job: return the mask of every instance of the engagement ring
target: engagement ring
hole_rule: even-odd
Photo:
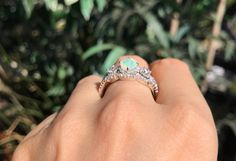
[[[109,84],[113,83],[119,80],[133,80],[137,81],[142,84],[150,88],[151,91],[154,97],[155,98],[156,98],[158,91],[158,86],[154,78],[152,77],[151,72],[148,68],[144,67],[140,67],[138,62],[135,60],[129,57],[126,58],[117,62],[116,64],[112,65],[106,74],[101,82],[99,87],[98,90],[101,96],[103,96],[106,88],[107,88]]]

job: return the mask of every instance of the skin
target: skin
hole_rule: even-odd
[[[149,88],[135,81],[122,80],[111,84],[107,89],[102,99],[97,91],[97,84],[101,81],[100,77],[92,75],[80,80],[70,97],[68,101],[60,113],[51,115],[30,132],[24,139],[17,148],[13,156],[13,161],[174,161],[216,161],[218,145],[216,129],[210,109],[194,80],[188,67],[184,62],[176,59],[164,59],[153,62],[149,67],[159,86],[159,93],[155,101]],[[147,64],[141,57],[128,55],[138,61],[141,66],[147,66]]]

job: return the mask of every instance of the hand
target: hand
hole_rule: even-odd
[[[97,76],[89,76],[79,81],[71,96],[62,111],[58,115],[54,114],[46,119],[28,134],[16,150],[13,157],[13,161],[119,161],[217,161],[217,134],[211,112],[205,100],[194,81],[187,65],[180,60],[172,59],[163,59],[150,64],[150,68],[159,85],[160,90],[155,102],[149,88],[135,81],[118,81],[110,85],[107,89],[104,96],[101,99],[97,91],[97,85],[102,79]],[[146,62],[141,58],[137,56],[128,56],[136,59],[142,66],[147,66]]]

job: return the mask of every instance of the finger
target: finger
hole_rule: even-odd
[[[147,85],[141,83],[136,80],[121,79],[121,80],[113,82],[107,87],[104,95],[103,100],[109,100],[114,99],[120,96],[123,97],[131,98],[135,99],[140,100],[144,97],[150,100],[150,101],[154,101],[151,90],[150,89]],[[137,62],[140,67],[144,67],[148,68],[148,65],[146,61],[140,57],[135,55],[127,55],[118,59],[117,64],[128,58],[132,59]]]
[[[98,91],[98,87],[100,80],[101,82],[101,77],[94,75],[90,75],[92,76],[88,76],[79,81],[77,85],[71,95],[65,106],[62,110],[59,115],[67,113],[73,114],[73,113],[78,116],[87,116],[87,114],[96,110],[96,109],[92,108],[95,106],[93,106],[97,101],[101,99],[99,94]]]
[[[54,120],[57,115],[57,113],[54,113],[49,116],[38,125],[30,131],[31,132],[27,134],[24,138],[22,142],[23,142],[28,139],[31,138],[31,137],[36,135],[49,126],[53,120]]]
[[[206,104],[205,100],[202,95],[195,81],[194,80],[187,64],[177,59],[167,58],[169,59],[164,59],[153,62],[150,66],[151,71],[159,86],[159,91],[157,99],[157,102],[163,104],[174,104],[183,102],[188,103],[193,103],[197,105],[201,103]]]

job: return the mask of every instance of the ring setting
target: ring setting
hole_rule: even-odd
[[[138,62],[135,60],[129,57],[128,57],[120,61],[110,67],[100,84],[98,90],[101,96],[103,96],[106,88],[107,88],[108,85],[119,80],[135,80],[144,85],[150,88],[154,98],[156,98],[158,91],[158,86],[154,78],[152,77],[151,72],[148,68],[144,67],[140,67]]]

